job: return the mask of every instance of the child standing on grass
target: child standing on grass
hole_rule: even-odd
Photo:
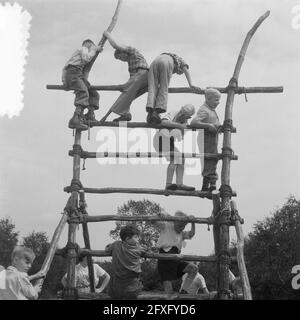
[[[121,241],[116,241],[106,246],[105,251],[112,255],[112,274],[109,295],[114,299],[126,299],[133,300],[137,299],[139,293],[141,292],[142,284],[139,278],[141,271],[141,262],[140,260],[146,251],[146,249],[139,245],[139,236],[140,232],[137,226],[129,224],[121,228],[120,233]]]
[[[88,267],[87,256],[83,254],[79,254],[78,263],[75,268],[75,281],[76,287],[79,293],[90,293],[90,283]],[[102,293],[105,289],[110,281],[110,277],[108,273],[96,263],[93,263],[94,275],[94,279],[95,283],[94,284],[96,293]],[[67,281],[67,275],[65,274],[61,281],[64,287],[66,287]]]
[[[72,56],[67,62],[63,69],[62,81],[67,90],[74,90],[75,94],[75,99],[74,104],[76,108],[73,116],[69,122],[69,128],[75,129],[83,131],[88,129],[88,125],[84,124],[84,120],[91,121],[97,120],[95,118],[94,110],[99,109],[99,95],[97,91],[90,89],[90,84],[84,76],[84,67],[92,60],[96,53],[102,51],[101,47],[95,45],[93,41],[89,39],[83,41],[82,47],[74,52]],[[86,107],[88,109],[88,113],[83,117],[83,112]]]
[[[191,122],[191,127],[198,128],[204,128],[204,153],[212,153],[216,154],[218,151],[218,133],[220,126],[220,122],[217,114],[215,110],[219,104],[221,96],[221,94],[218,90],[211,88],[205,90],[205,102],[199,109],[194,117]],[[209,159],[204,157],[204,163],[202,172],[203,180],[202,191],[212,191],[216,189],[216,182],[218,178],[217,169],[217,165],[218,159]],[[198,136],[198,146],[200,151],[203,145],[202,134],[199,131]]]
[[[6,270],[1,272],[2,283],[0,290],[0,300],[20,300],[37,299],[39,294],[41,290],[42,283],[40,281],[37,285],[32,285],[30,281],[38,278],[42,278],[44,275],[39,272],[34,275],[29,277],[27,273],[31,267],[33,262],[35,258],[33,251],[29,248],[22,246],[16,246],[13,251],[11,255],[11,265]]]

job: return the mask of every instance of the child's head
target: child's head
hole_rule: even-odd
[[[87,266],[88,262],[87,264],[87,255],[85,254],[81,254],[83,253],[79,254],[78,260],[77,262],[81,264],[83,267]]]
[[[121,240],[129,244],[133,245],[137,245],[139,241],[140,230],[139,229],[136,225],[130,224],[127,225],[121,228],[120,232],[120,236]]]
[[[177,221],[175,221],[174,224],[174,229],[178,234],[182,232],[187,224],[187,222]],[[175,217],[187,217],[187,215],[181,211],[176,211],[175,213]]]
[[[177,118],[176,120],[181,123],[183,123],[185,122],[192,117],[195,112],[195,107],[191,104],[187,104],[183,106],[182,106],[176,118]]]
[[[90,48],[91,46],[95,46],[94,42],[92,40],[88,39],[87,39],[82,42],[82,46],[85,47]]]
[[[205,101],[208,106],[213,109],[215,109],[218,105],[220,101],[221,95],[221,94],[217,89],[211,88],[209,88],[205,90]]]
[[[119,60],[126,62],[128,61],[128,55],[127,53],[120,50],[116,49],[114,53],[114,57]]]
[[[16,246],[13,251],[11,255],[11,263],[18,271],[27,273],[31,267],[33,262],[35,258],[35,255],[32,249],[28,248],[24,246]]]

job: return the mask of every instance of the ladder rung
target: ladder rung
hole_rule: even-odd
[[[130,193],[139,194],[146,194],[163,195],[167,196],[171,195],[176,196],[189,196],[212,199],[211,198],[211,192],[193,191],[185,191],[179,190],[173,191],[162,189],[137,188],[113,188],[107,187],[109,188],[84,188],[82,189],[85,193],[98,194],[123,193],[127,193],[132,194]],[[72,190],[70,186],[64,187],[64,191],[69,193],[73,191]],[[232,196],[236,196],[236,192],[232,190]]]
[[[85,159],[90,158],[162,158],[168,156],[172,157],[172,156],[176,157],[189,158],[197,158],[216,159],[220,159],[223,157],[222,153],[212,154],[214,153],[189,153],[167,152],[94,152],[82,151],[80,153],[80,157]],[[239,156],[235,155],[231,155],[231,160],[237,160]],[[68,155],[73,156],[77,153],[72,150],[70,150]]]
[[[216,299],[217,295],[217,291],[213,291],[208,294],[183,294],[175,293],[171,295],[163,292],[155,291],[143,291],[138,295],[137,299],[140,300],[195,300],[209,300]],[[104,293],[84,293],[78,292],[78,297],[79,299],[88,300],[111,300],[111,298],[108,294]]]
[[[169,254],[151,253],[147,253],[142,257],[146,258],[162,260],[166,260],[187,261],[192,261],[209,262],[213,263],[217,262],[217,257],[215,256],[201,256],[193,255],[173,254]],[[103,250],[98,250],[80,249],[80,253],[96,257],[104,257],[111,256],[111,254],[109,254]],[[232,262],[236,262],[236,257],[231,257]]]
[[[147,221],[151,222],[160,221],[180,221],[189,223],[208,224],[212,224],[214,220],[212,217],[204,218],[197,217],[193,218],[186,217],[164,216],[165,217],[157,216],[147,216],[143,215],[139,216],[131,216],[109,215],[100,215],[96,216],[92,215],[82,215],[79,217],[69,218],[69,222],[74,222],[78,221],[79,223],[92,222],[115,221]]]

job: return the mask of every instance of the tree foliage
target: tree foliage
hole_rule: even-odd
[[[25,237],[23,237],[23,245],[32,249],[36,255],[36,259],[35,259],[29,274],[34,274],[40,270],[42,266],[48,251],[50,244],[47,236],[45,232],[37,232],[33,231],[32,233]],[[60,286],[60,282],[66,270],[66,263],[65,259],[59,256],[55,256],[46,277],[44,281],[42,290],[40,298],[44,299],[49,298],[53,298]]]
[[[15,231],[15,226],[11,221],[11,220],[7,218],[4,218],[0,220],[0,265],[2,265],[6,267],[11,264],[10,263],[10,259],[11,253],[14,247],[17,245],[19,232]]]
[[[123,216],[136,216],[140,215],[151,216],[155,216],[159,214],[163,211],[162,207],[158,204],[154,202],[148,200],[138,201],[130,200],[122,206],[118,208],[117,214]],[[141,231],[140,238],[140,244],[144,246],[149,250],[154,249],[159,236],[159,233],[155,227],[149,222],[145,222],[141,221],[142,222],[132,222],[139,227]],[[110,236],[115,240],[119,239],[119,234],[121,227],[129,223],[125,221],[117,221],[115,229],[110,231]]]
[[[300,264],[300,201],[296,200],[293,196],[290,196],[282,208],[276,210],[271,217],[269,217],[262,221],[255,224],[253,232],[249,234],[248,238],[245,243],[245,254],[248,272],[249,277],[255,299],[299,299],[299,292],[292,289],[291,284],[292,275],[291,272],[292,266]]]

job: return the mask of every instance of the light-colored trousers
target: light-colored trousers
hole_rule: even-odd
[[[167,55],[160,55],[151,63],[148,75],[148,95],[146,109],[148,112],[154,109],[159,113],[166,112],[167,108],[168,96],[168,91],[170,80],[172,76],[174,68],[174,64],[172,56]]]
[[[111,111],[117,114],[122,115],[127,113],[130,111],[130,107],[132,102],[136,97],[139,91],[145,89],[146,91],[148,84],[148,72],[147,70],[139,69],[137,72],[131,75],[128,81],[125,85],[125,89],[115,102],[111,108]]]

